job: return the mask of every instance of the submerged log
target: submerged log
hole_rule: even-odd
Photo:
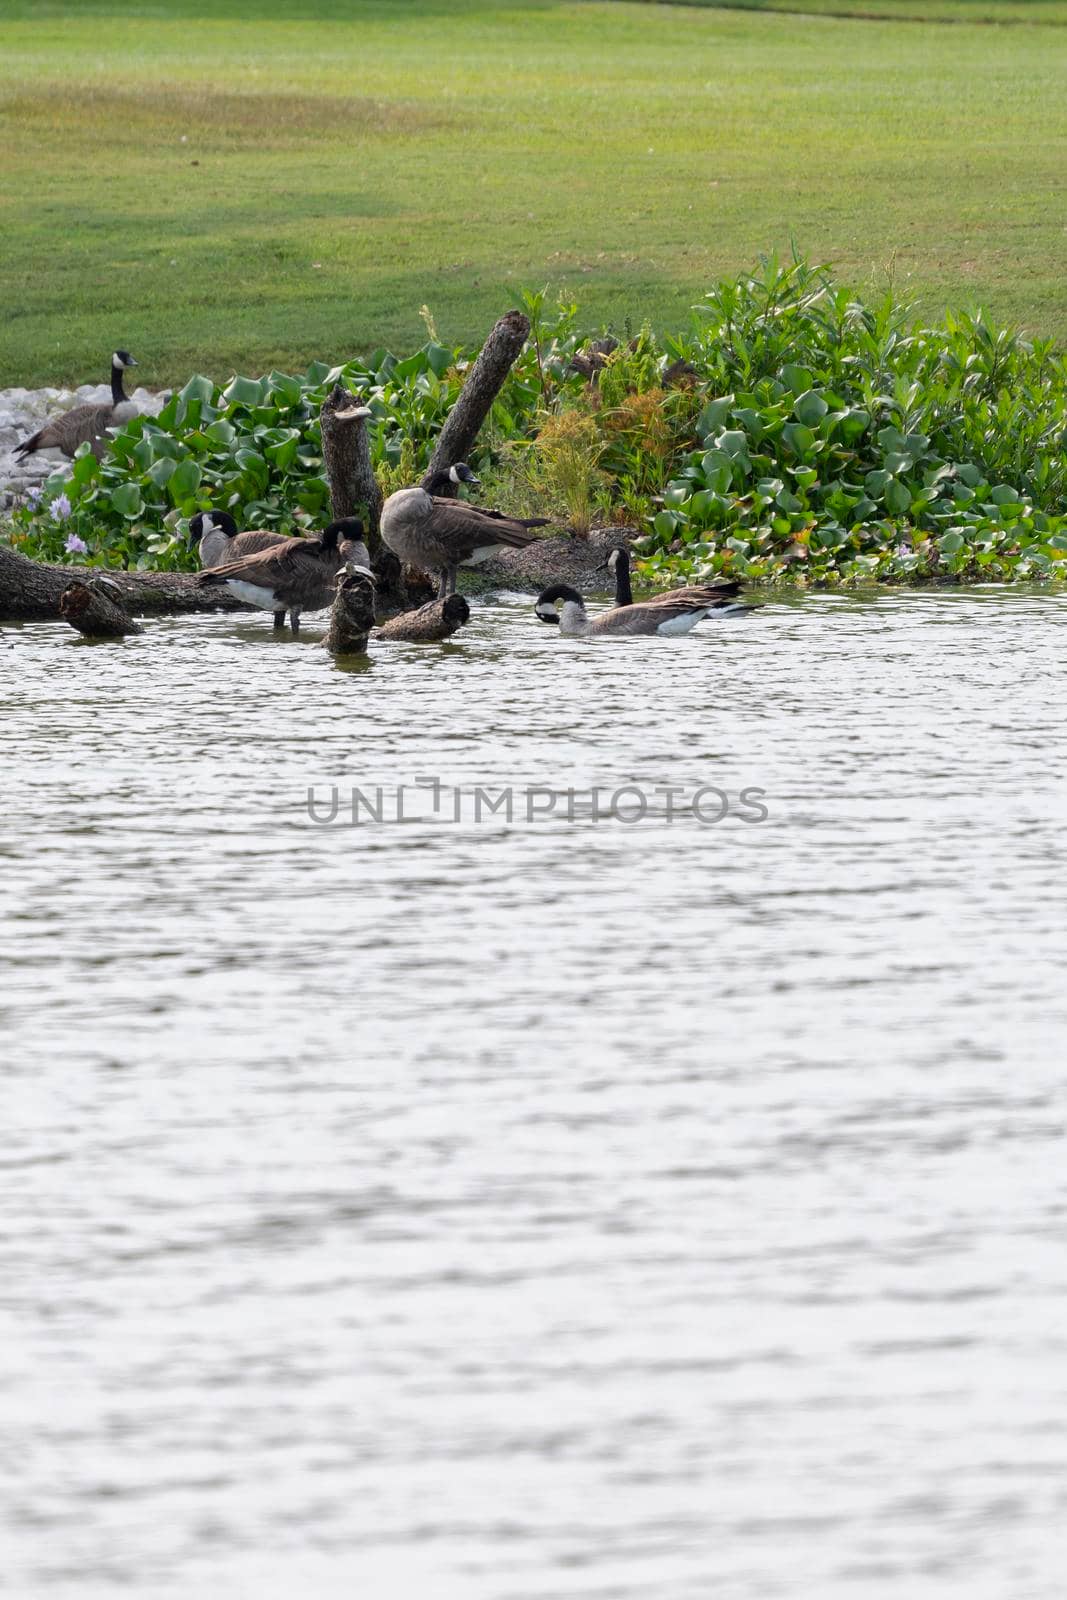
[[[98,577],[103,569],[52,565],[33,561],[0,542],[0,622],[60,620],[59,598],[72,582]],[[150,572],[130,572],[108,569],[105,576],[119,587],[121,603],[131,615],[156,616],[211,612],[234,612],[248,609],[226,591],[197,587],[197,574]]]
[[[98,639],[120,639],[131,634],[142,634],[144,630],[141,625],[130,617],[122,601],[122,591],[114,581],[107,577],[101,576],[75,580],[67,585],[60,596],[58,606],[60,616],[78,631],[87,637]]]
[[[422,483],[425,488],[438,473],[467,458],[496,397],[530,332],[530,322],[522,312],[510,311],[496,323],[469,372],[459,396],[444,425]],[[457,486],[450,484],[442,493],[455,495]]]
[[[441,599],[436,599],[416,609],[400,614],[383,625],[377,634],[377,638],[398,642],[421,643],[436,643],[447,639],[469,620],[470,610],[468,603],[462,595],[456,593]]]
[[[365,524],[367,546],[373,560],[380,546],[379,524],[383,497],[372,467],[367,420],[372,414],[370,408],[361,405],[338,383],[322,404],[320,419],[324,466],[330,489],[333,514],[336,519],[362,514]]]
[[[329,630],[325,642],[327,649],[335,656],[362,654],[366,652],[368,638],[375,621],[375,585],[371,574],[361,567],[343,572],[339,577],[336,596],[332,608]]]

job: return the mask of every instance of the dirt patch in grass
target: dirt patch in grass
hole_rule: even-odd
[[[150,85],[140,88],[65,80],[35,85],[32,93],[18,93],[0,97],[0,124],[8,122],[13,129],[53,135],[67,127],[76,128],[80,140],[113,144],[142,139],[145,134],[209,135],[213,141],[275,145],[316,138],[328,133],[337,136],[409,137],[449,126],[452,120],[438,108],[419,103],[377,98],[270,91],[233,93],[207,85]]]

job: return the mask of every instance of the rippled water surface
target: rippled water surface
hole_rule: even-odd
[[[377,647],[368,667],[340,670],[313,641],[275,641],[262,617],[158,621],[137,641],[93,647],[54,625],[0,631],[3,1140],[0,1146],[0,1592],[28,1600],[74,1597],[445,1600],[838,1600],[1059,1600],[1067,1580],[1067,1183],[1065,1179],[1064,600],[995,591],[778,604],[676,641],[566,641],[532,619],[528,598],[485,604],[448,648]],[[383,793],[383,822],[324,826],[306,808],[333,787]],[[391,821],[395,786],[439,778],[439,818],[419,788],[412,821]],[[645,793],[597,822],[565,790]],[[734,813],[712,826],[686,808],[698,787],[724,791]],[[475,787],[515,790],[514,814],[474,814]],[[766,821],[735,814],[744,788],[765,790]]]

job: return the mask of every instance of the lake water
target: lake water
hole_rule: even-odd
[[[313,641],[274,640],[265,616],[160,621],[126,645],[89,645],[55,625],[0,630],[3,1111],[0,1181],[0,1593],[22,1600],[350,1600],[710,1600],[1061,1600],[1067,1569],[1067,908],[1064,887],[1063,596],[992,591],[781,602],[678,640],[568,641],[533,620],[528,597],[483,604],[448,648],[374,647],[369,665],[343,671]],[[381,799],[382,819],[326,825],[332,789]]]

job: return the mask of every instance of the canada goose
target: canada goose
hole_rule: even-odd
[[[448,638],[469,620],[470,610],[467,600],[461,595],[454,593],[428,603],[417,609],[399,614],[384,624],[376,633],[377,638],[400,642],[425,643],[439,642]]]
[[[381,535],[385,544],[406,564],[439,576],[439,599],[455,591],[458,565],[473,565],[492,556],[505,547],[523,548],[537,537],[529,530],[547,524],[548,518],[519,519],[430,492],[451,482],[477,485],[479,481],[462,461],[435,475],[427,489],[418,485],[395,492],[386,500],[381,515]]]
[[[688,633],[699,621],[728,604],[730,596],[739,592],[740,584],[733,582],[722,586],[708,586],[670,592],[651,602],[618,607],[589,618],[581,595],[568,585],[558,584],[546,589],[537,597],[535,613],[542,622],[559,624],[561,635],[566,637],[655,635],[672,636]],[[562,601],[562,609],[557,612],[553,604]]]
[[[238,599],[274,613],[289,611],[293,636],[298,636],[300,612],[321,610],[332,603],[338,572],[347,564],[369,566],[366,548],[362,541],[362,523],[354,517],[331,522],[318,538],[290,538],[277,545],[215,568],[204,570],[197,576],[200,586],[226,585]]]
[[[138,364],[127,351],[117,350],[113,353],[110,376],[112,396],[111,403],[78,405],[54,418],[29,438],[18,445],[13,453],[21,459],[41,449],[58,448],[69,458],[73,458],[82,442],[91,441],[94,455],[99,458],[103,452],[108,428],[128,421],[137,414],[137,406],[124,394],[123,371]]]
[[[276,547],[286,542],[288,535],[270,530],[238,531],[236,521],[230,513],[221,511],[199,512],[190,519],[188,535],[190,542],[197,542],[201,568],[210,569],[229,564],[246,556]],[[346,541],[359,541],[357,555],[361,553],[365,564],[369,564],[369,557],[362,542],[363,526],[358,518],[340,520],[339,526]],[[285,621],[285,610],[275,610],[274,625],[276,629],[283,628]],[[342,545],[341,555],[347,557],[347,549]]]
[[[651,606],[673,605],[690,597],[699,602],[705,598],[710,589],[723,597],[714,610],[721,615],[746,613],[759,609],[743,603],[732,603],[741,590],[741,583],[737,580],[722,579],[708,585],[669,590],[650,597],[640,604]],[[615,608],[631,607],[634,603],[630,579],[630,554],[625,546],[614,546],[609,551],[605,564],[615,579]]]

